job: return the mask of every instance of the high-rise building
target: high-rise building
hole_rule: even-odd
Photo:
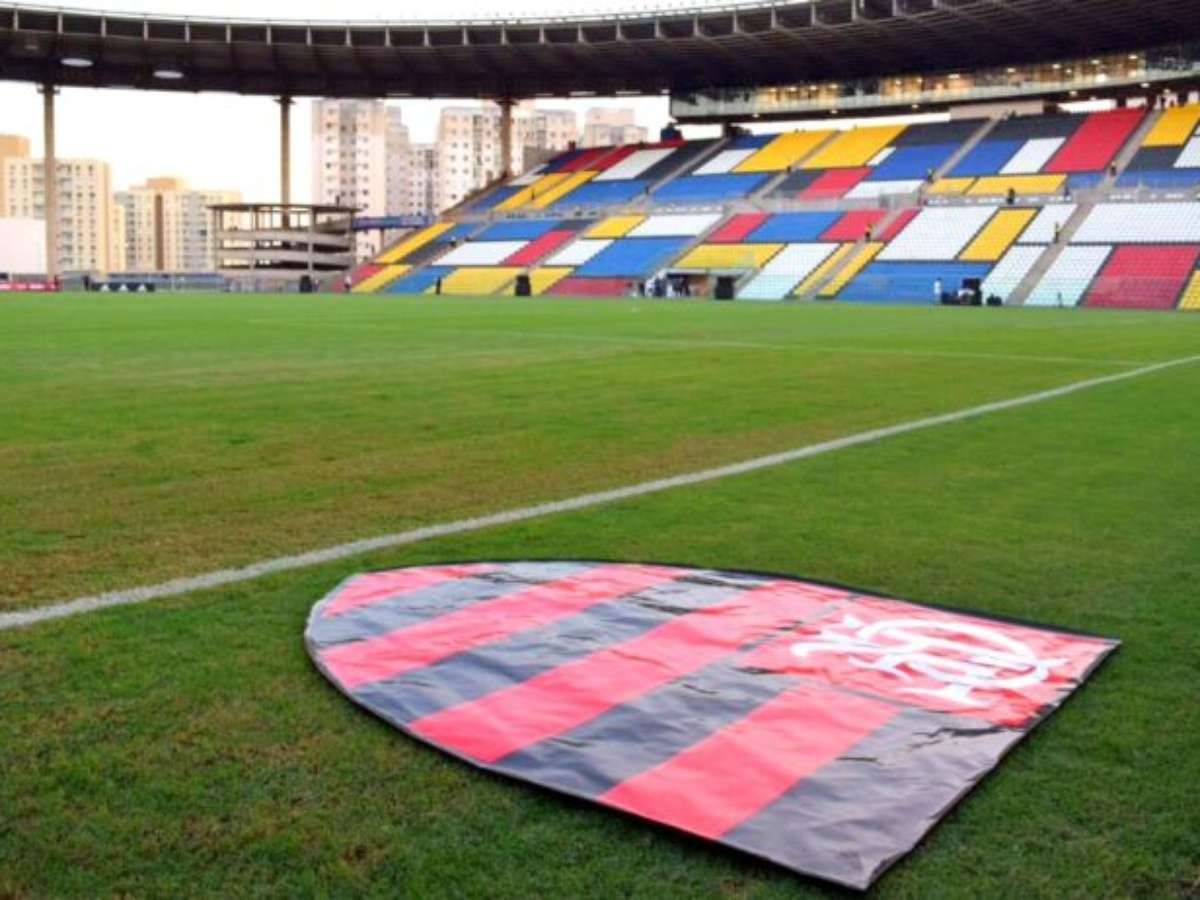
[[[501,176],[500,108],[493,104],[468,107],[447,107],[441,112],[437,136],[439,180],[440,185],[439,208],[444,209],[459,203],[468,195]],[[512,166],[515,173],[526,169],[526,158],[538,151],[565,151],[577,137],[577,121],[574,111],[537,109],[527,102],[513,109]]]
[[[238,191],[189,189],[184,179],[172,177],[150,178],[146,183],[118,193],[115,199],[123,214],[126,270],[141,272],[210,272],[216,269],[214,216],[208,207],[216,204],[240,202],[241,197]]]
[[[313,103],[312,128],[313,203],[348,206],[356,209],[361,216],[382,216],[398,210],[389,209],[390,202],[403,203],[405,194],[403,186],[408,166],[408,133],[401,121],[401,110],[377,100],[320,100]],[[369,256],[380,250],[380,235],[372,231],[358,236],[356,252],[360,259]]]
[[[634,110],[627,108],[591,108],[586,111],[583,135],[580,147],[599,147],[641,143],[647,140],[647,129],[636,124]]]
[[[106,162],[86,159],[59,159],[56,164],[59,216],[58,246],[53,250],[59,272],[110,272],[119,248],[113,230],[113,204],[110,167]],[[44,160],[30,158],[28,140],[15,136],[5,136],[0,142],[0,217],[45,220]]]
[[[439,179],[439,154],[435,144],[411,144],[410,148],[408,172],[409,182],[408,196],[410,205],[406,211],[413,214],[434,215],[441,210],[440,198],[441,194]]]

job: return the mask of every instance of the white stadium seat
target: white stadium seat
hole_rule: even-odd
[[[454,249],[438,260],[438,265],[451,266],[486,266],[497,265],[526,246],[527,241],[482,241],[465,243]]]
[[[955,259],[963,249],[996,211],[998,207],[987,205],[967,208],[939,207],[923,209],[912,221],[876,258],[880,261],[938,261]]]
[[[614,243],[612,239],[599,239],[597,240],[577,240],[544,261],[542,265],[548,267],[578,266],[584,264]]]
[[[1174,202],[1170,203],[1101,203],[1096,206],[1072,238],[1072,243],[1200,243],[1200,202]]]
[[[1026,301],[1026,305],[1037,306],[1076,306],[1091,282],[1106,260],[1111,250],[1109,246],[1068,246],[1048,269]]]
[[[1007,301],[1047,248],[1040,245],[1015,245],[1000,260],[982,284],[982,292],[985,298],[994,295]]]
[[[706,175],[726,174],[731,172],[735,167],[758,151],[754,148],[744,149],[727,150],[719,153],[691,174],[699,176]]]
[[[712,228],[721,218],[721,214],[676,215],[665,215],[651,216],[630,232],[627,236],[631,238],[658,237],[692,237],[700,235]]]
[[[1065,142],[1065,138],[1036,138],[1027,141],[1000,171],[1001,175],[1029,174],[1038,173]]]
[[[739,293],[739,299],[762,300],[779,300],[784,298],[835,251],[839,245],[835,243],[802,243],[786,245]]]
[[[643,150],[635,152],[607,170],[600,173],[594,180],[598,182],[633,179],[674,153],[676,148],[661,149]]]
[[[1042,209],[1018,239],[1018,243],[1025,244],[1048,244],[1053,242],[1055,237],[1055,225],[1062,227],[1069,220],[1076,210],[1076,205],[1071,203],[1049,204]]]

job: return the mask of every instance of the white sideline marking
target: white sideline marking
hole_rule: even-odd
[[[371,552],[566,512],[575,511],[769,468],[918,431],[1034,404],[1200,361],[1198,354],[1073,383],[1043,391],[853,434],[832,440],[722,466],[502,512],[369,538],[234,568],[224,569],[156,584],[77,598],[48,606],[0,614],[0,630],[13,629],[118,606],[129,605],[247,581],[268,575],[332,562]]]

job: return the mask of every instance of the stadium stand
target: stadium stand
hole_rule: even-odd
[[[1145,187],[1161,189],[1194,189],[1200,185],[1200,136],[1196,133],[1200,125],[1200,105],[1195,104],[1167,109],[1142,142],[1117,184],[1122,187]]]
[[[954,293],[966,279],[979,279],[983,296],[1034,306],[1065,306],[1200,309],[1200,202],[1120,193],[1129,185],[1200,186],[1200,104],[1159,111],[1116,109],[1104,112],[803,131],[569,151],[487,193],[463,212],[410,235],[355,272],[354,293],[512,294],[519,275],[527,275],[532,295],[627,296],[663,273],[700,280],[702,290],[711,291],[717,275],[732,279],[738,299],[823,298],[852,302],[935,303],[935,283]],[[1010,190],[1021,199],[1013,204],[1001,200]],[[1082,195],[1060,199],[1065,188]]]
[[[1051,195],[1068,188],[1094,187],[1143,119],[1144,111],[1140,109],[1115,109],[1083,115],[1065,114],[1009,118],[998,123],[986,137],[952,168],[948,176],[932,187],[935,194],[980,196],[1001,195],[1011,190],[1020,196]]]

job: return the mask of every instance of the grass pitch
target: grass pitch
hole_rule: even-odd
[[[473,557],[629,558],[780,571],[1119,636],[1126,645],[1105,668],[877,888],[880,896],[1191,896],[1200,892],[1200,603],[1200,477],[1200,364],[726,481],[407,548],[144,606],[0,634],[0,897],[81,895],[806,896],[825,890],[782,871],[609,813],[477,773],[378,724],[337,695],[310,666],[299,641],[308,607],[341,577],[364,568]],[[1056,311],[374,298],[67,297],[0,300],[0,608],[21,608],[701,468],[1200,352],[1200,316]]]

